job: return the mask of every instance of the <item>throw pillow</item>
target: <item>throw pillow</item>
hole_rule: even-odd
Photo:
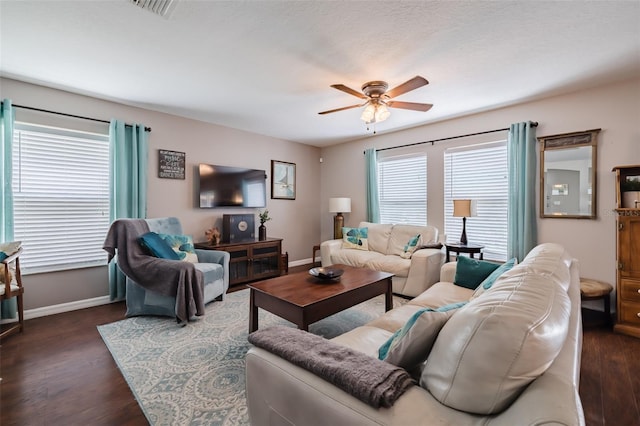
[[[180,260],[178,255],[167,242],[160,237],[157,233],[153,232],[149,232],[139,237],[138,240],[142,246],[148,250],[153,256],[160,258],[175,260]]]
[[[474,290],[496,269],[500,266],[499,264],[481,260],[473,259],[463,256],[458,256],[457,259],[456,272],[453,284]]]
[[[0,245],[0,261],[4,260],[5,259],[13,254],[19,250],[21,246],[21,241],[14,241],[16,242],[12,242],[2,243]]]
[[[0,244],[0,261],[2,261],[16,252],[20,249],[21,245],[21,240],[16,242],[12,242],[4,243]],[[5,269],[8,266],[9,276],[9,282],[13,281],[13,278],[15,274],[15,263],[12,262],[12,264],[8,265],[0,265],[0,283],[5,283]]]
[[[512,269],[516,263],[516,258],[512,258],[498,267],[486,278],[482,282],[476,289],[471,299],[477,298],[487,290],[491,288],[497,279],[504,273]]]
[[[446,305],[436,309],[428,308],[421,309],[412,315],[404,326],[393,334],[380,348],[378,354],[380,359],[403,368],[408,371],[418,368],[427,358],[440,330],[455,311],[468,302],[461,302]]]
[[[193,241],[191,236],[187,235],[170,235],[161,233],[157,235],[159,235],[176,253],[181,260],[188,261],[192,263],[198,263],[198,258],[194,246]]]
[[[421,234],[416,235],[410,239],[404,247],[404,250],[400,257],[407,259],[410,259],[412,255],[416,250],[421,240]]]
[[[343,235],[343,242],[342,247],[348,249],[355,249],[364,250],[368,251],[368,227],[358,228],[354,228],[342,227]]]

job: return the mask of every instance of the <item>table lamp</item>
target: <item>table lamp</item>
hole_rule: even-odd
[[[349,213],[351,210],[351,198],[338,197],[340,198],[330,198],[329,203],[329,211],[336,214],[334,217],[334,239],[342,239],[342,228],[344,225],[344,220],[343,213]]]
[[[454,206],[453,217],[463,217],[463,227],[462,234],[459,242],[463,245],[467,245],[466,226],[466,218],[468,217],[477,216],[476,205],[476,201],[469,199],[458,199],[453,201]]]

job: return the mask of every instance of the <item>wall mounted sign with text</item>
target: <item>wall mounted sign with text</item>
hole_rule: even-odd
[[[159,159],[158,168],[158,178],[179,179],[185,179],[185,153],[160,149],[158,152]]]

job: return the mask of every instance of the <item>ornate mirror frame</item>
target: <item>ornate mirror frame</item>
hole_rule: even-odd
[[[596,173],[597,157],[597,135],[601,129],[589,130],[541,137],[537,138],[540,144],[540,218],[550,218],[597,219]]]

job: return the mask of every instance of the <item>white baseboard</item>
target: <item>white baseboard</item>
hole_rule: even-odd
[[[310,264],[312,263],[311,258],[307,258],[305,259],[298,260],[296,261],[292,261],[288,263],[289,267],[293,267],[298,266]]]
[[[72,311],[107,304],[112,302],[109,296],[102,296],[94,298],[76,301],[44,307],[27,310],[24,312],[25,320],[46,316]]]
[[[25,316],[25,320],[62,313],[112,303],[109,296],[100,296],[100,297],[70,302],[61,304],[26,310],[24,314]],[[299,266],[312,263],[310,258],[295,261],[289,262],[289,267]],[[5,323],[14,322],[15,320],[7,319],[9,320],[2,320],[0,323]]]

